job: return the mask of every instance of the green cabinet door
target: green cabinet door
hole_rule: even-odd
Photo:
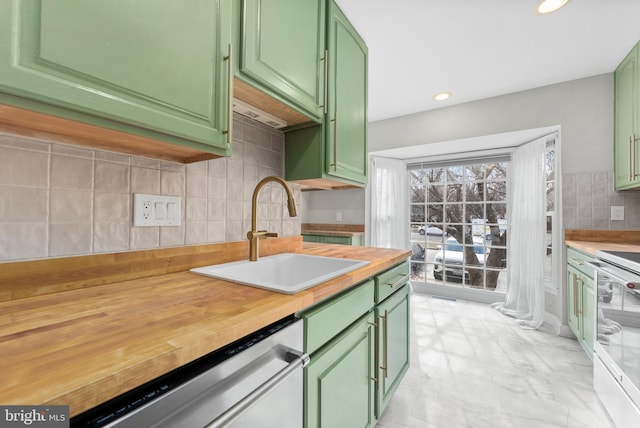
[[[581,277],[581,334],[580,338],[584,347],[589,354],[593,354],[593,346],[595,327],[595,303],[594,280],[586,275],[582,274]]]
[[[639,164],[640,152],[637,139],[640,139],[640,133],[637,128],[640,124],[639,116],[640,83],[638,62],[637,45],[626,57],[615,71],[614,80],[615,84],[614,125],[614,164],[615,190],[621,190],[631,188],[640,184]]]
[[[239,71],[242,78],[248,77],[250,83],[265,87],[286,100],[304,113],[319,120],[322,118],[325,92],[324,40],[325,36],[325,0],[308,0],[302,1],[280,0],[242,0],[241,21]]]
[[[375,423],[374,409],[375,405],[375,382],[374,378],[375,332],[373,313],[368,313],[316,353],[312,355],[310,364],[305,369],[305,428],[373,427]]]
[[[586,263],[593,259],[593,256],[582,252],[568,246],[567,251],[567,296],[568,324],[571,329],[582,346],[591,359],[593,352],[593,344],[595,337],[595,308],[594,269]]]
[[[376,416],[380,417],[409,367],[409,347],[410,303],[409,287],[406,283],[402,288],[395,292],[392,296],[376,307],[379,330],[379,342],[377,359],[379,370],[378,378],[380,383],[378,390],[376,409]]]
[[[344,187],[364,187],[367,182],[368,148],[367,143],[367,84],[368,50],[363,41],[333,0],[329,0],[327,8],[327,89],[327,111],[321,125],[301,126],[285,130],[285,178],[310,188],[329,189]]]
[[[579,281],[580,273],[572,265],[567,265],[567,297],[568,325],[577,338],[581,338],[579,317],[580,299]]]
[[[159,139],[218,154],[226,154],[231,82],[228,53],[231,39],[231,6],[229,0],[193,0],[186,8],[182,3],[171,0],[137,1],[120,0],[100,1],[71,0],[59,1],[29,0],[7,0],[0,2],[0,102],[145,136]]]
[[[368,83],[367,72],[368,48],[334,1],[330,1],[329,7],[327,43],[329,55],[329,99],[326,129],[328,154],[325,167],[329,175],[362,183],[367,182],[367,87]]]

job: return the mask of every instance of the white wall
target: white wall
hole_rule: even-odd
[[[609,171],[613,169],[613,73],[601,75],[453,106],[375,122],[369,123],[369,152],[439,142],[560,125],[562,130],[562,172],[567,173]]]
[[[308,223],[335,224],[333,223],[354,224],[365,224],[365,213],[364,209],[365,201],[365,194],[363,189],[343,189],[345,190],[323,191],[312,191],[302,192],[302,223]],[[336,215],[337,212],[342,213],[342,221],[336,221]]]

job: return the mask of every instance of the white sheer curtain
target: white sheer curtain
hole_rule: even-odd
[[[544,137],[519,147],[513,154],[510,168],[511,184],[508,197],[509,213],[507,274],[508,288],[504,302],[491,305],[504,314],[514,317],[523,328],[536,329],[542,324],[544,315],[544,269],[546,221],[546,200],[544,166],[544,155],[547,139]]]
[[[407,216],[408,208],[407,170],[404,161],[380,157],[371,157],[370,180],[369,186],[370,196],[370,245],[375,247],[396,248],[408,248],[408,220]]]

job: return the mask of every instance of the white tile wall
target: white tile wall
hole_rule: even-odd
[[[0,133],[0,261],[30,259],[154,248],[192,244],[244,240],[250,227],[252,193],[259,180],[270,175],[283,175],[284,138],[282,133],[236,114],[234,118],[233,157],[210,160],[187,165],[66,145]],[[132,198],[133,193],[176,195],[183,197],[183,224],[179,227],[132,227]],[[300,234],[301,216],[290,218],[286,213],[286,197],[278,185],[268,185],[262,190],[259,201],[259,227],[287,236]],[[300,186],[292,185],[300,214],[301,198]]]

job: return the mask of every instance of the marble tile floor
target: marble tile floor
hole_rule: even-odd
[[[379,428],[615,428],[593,389],[592,363],[576,340],[556,336],[544,325],[537,331],[521,329],[512,318],[502,315],[484,304],[460,300],[455,301],[414,293],[412,297],[411,355],[411,367],[378,423]]]

